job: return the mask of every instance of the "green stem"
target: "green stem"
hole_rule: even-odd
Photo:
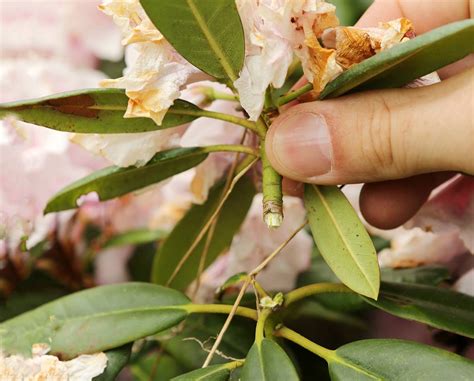
[[[239,99],[237,95],[227,93],[215,90],[214,88],[210,87],[202,87],[198,89],[205,95],[207,100],[210,102],[217,100],[235,101],[239,101]]]
[[[229,315],[233,307],[232,305],[218,304],[187,304],[189,305],[178,306],[185,310],[189,313],[206,313],[225,314]],[[258,317],[257,311],[253,309],[238,306],[234,314],[243,317],[257,321]]]
[[[261,143],[260,152],[262,164],[262,181],[263,203],[263,217],[266,224],[269,228],[278,228],[281,224],[283,220],[283,203],[282,180],[282,176],[276,172],[274,168],[271,165],[268,159],[265,148],[265,140],[262,138]]]
[[[295,302],[312,295],[326,293],[354,293],[349,288],[342,284],[332,283],[318,283],[302,287],[289,292],[285,296],[285,307]]]
[[[244,361],[242,360],[237,360],[230,362],[221,365],[225,368],[231,370],[233,370],[240,367],[244,365]]]
[[[277,106],[280,107],[296,99],[302,95],[312,90],[314,86],[310,83],[309,83],[298,89],[294,90],[293,90],[286,94],[279,97],[277,101]]]
[[[328,349],[317,344],[311,341],[303,336],[292,330],[283,326],[282,328],[275,332],[275,336],[282,337],[295,343],[329,362],[329,360],[335,357],[335,351]]]
[[[175,113],[181,115],[188,115],[200,117],[205,117],[213,119],[221,120],[241,126],[254,132],[259,136],[261,136],[262,130],[258,127],[256,123],[243,118],[223,113],[212,111],[200,109],[191,109],[187,110],[180,110]],[[173,113],[173,109],[169,109],[168,113]]]
[[[257,150],[247,146],[241,145],[222,144],[218,145],[214,145],[201,147],[204,152],[210,152],[208,153],[217,152],[237,152],[254,156],[258,158],[259,154]]]
[[[265,325],[267,319],[271,313],[271,309],[266,308],[261,311],[258,317],[256,328],[255,339],[255,341],[258,345],[264,339]]]

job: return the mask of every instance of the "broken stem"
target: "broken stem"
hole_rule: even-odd
[[[263,204],[263,218],[266,225],[270,228],[276,228],[280,227],[283,220],[283,203],[282,180],[282,176],[276,172],[274,168],[271,165],[268,159],[265,148],[265,139],[263,138],[260,143],[260,153],[262,164],[262,182]],[[257,125],[262,125],[266,128],[265,123],[261,118],[257,123]]]

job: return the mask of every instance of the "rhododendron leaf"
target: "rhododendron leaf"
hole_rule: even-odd
[[[277,343],[272,340],[265,338],[259,342],[255,342],[247,355],[244,366],[242,369],[241,378],[242,381],[298,381],[299,377],[292,362],[286,353]]]
[[[192,64],[203,71],[219,79],[228,79],[234,82],[238,77],[244,61],[245,43],[243,29],[236,5],[234,0],[208,0],[204,1],[198,0],[139,0],[153,23],[179,53]]]
[[[229,364],[220,364],[218,365],[214,365],[203,368],[197,369],[193,371],[183,374],[172,379],[171,381],[227,381],[231,373],[231,369],[229,369]]]
[[[173,127],[188,123],[200,116],[195,114],[201,111],[198,107],[186,101],[177,99],[169,110],[159,127],[151,118],[124,118],[125,111],[129,100],[124,91],[120,89],[86,89],[52,95],[36,99],[0,104],[0,118],[9,115],[15,115],[25,122],[60,131],[79,133],[98,133],[102,134],[115,133],[135,133],[159,130]]]
[[[337,97],[353,90],[362,90],[380,88],[393,88],[400,87],[422,76],[437,70],[474,52],[474,20],[470,19],[456,22],[443,26],[381,52],[350,68],[328,84],[320,96],[320,99]]]
[[[145,166],[139,167],[130,167],[124,168],[113,166],[97,171],[73,183],[60,191],[50,199],[45,209],[45,213],[56,212],[69,209],[78,208],[77,201],[81,196],[86,195],[92,192],[96,192],[101,201],[112,199],[156,183],[193,167],[197,165],[205,159],[207,155],[200,147],[193,148],[178,148],[160,152],[155,155]]]
[[[129,231],[119,234],[113,236],[109,239],[106,242],[103,246],[105,248],[117,246],[128,245],[139,245],[156,241],[164,239],[167,235],[167,232],[160,230],[140,229]]]
[[[419,285],[415,284],[382,282],[378,301],[376,301],[364,298],[368,303],[389,313],[409,320],[413,320],[427,324],[431,326],[469,337],[474,338],[474,297],[469,295],[441,288],[425,285]]]
[[[206,202],[202,205],[193,205],[159,248],[154,261],[151,280],[155,283],[167,285],[170,278],[181,260],[191,246],[201,230],[215,211],[222,197],[224,184],[222,182],[212,188]],[[225,203],[217,219],[216,227],[206,255],[205,268],[211,264],[216,258],[220,254],[230,246],[233,238],[248,212],[256,190],[251,178],[243,177],[236,185],[233,191]],[[184,290],[197,276],[201,254],[203,253],[206,240],[205,236],[168,286],[181,290]]]
[[[160,332],[177,324],[187,316],[186,305],[190,303],[188,298],[176,290],[168,289],[161,286],[144,283],[125,283],[92,288],[65,296],[0,324],[0,343],[2,350],[8,353],[19,353],[30,357],[32,345],[36,343],[47,343],[51,348],[50,354],[60,355],[62,359],[69,359],[81,354],[98,352],[112,349],[140,338]]]
[[[378,339],[355,341],[337,349],[334,354],[328,360],[331,380],[371,381],[378,380],[403,381],[409,380],[428,381],[463,380],[471,380],[474,373],[474,362],[455,354],[436,348],[414,342],[402,340]]]
[[[378,295],[380,280],[380,273],[375,248],[370,237],[355,211],[345,196],[337,186],[318,186],[311,184],[306,184],[304,198],[310,226],[314,240],[322,256],[340,280],[349,287],[360,294],[376,299]]]
[[[107,365],[105,370],[102,374],[98,376],[93,378],[93,381],[115,381],[118,375],[121,371],[128,363],[131,355],[132,343],[113,349],[106,352],[107,358]]]

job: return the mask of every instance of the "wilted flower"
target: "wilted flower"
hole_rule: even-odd
[[[314,46],[316,39],[325,28],[332,27],[338,24],[335,14],[335,7],[322,0],[303,1],[265,0],[261,1],[249,0],[237,0],[237,4],[244,28],[246,40],[246,56],[243,70],[239,78],[234,84],[239,92],[241,104],[247,112],[252,120],[256,120],[263,109],[266,88],[271,85],[275,88],[281,87],[285,81],[288,69],[292,62],[295,54],[301,59],[307,78],[312,82],[314,76],[319,74],[314,68],[315,63],[310,51]],[[305,41],[309,40],[313,41],[308,45]]]
[[[107,364],[107,357],[104,353],[100,353],[88,355],[81,355],[69,361],[61,361],[58,357],[45,354],[49,351],[49,347],[45,344],[33,344],[33,358],[25,358],[19,355],[5,356],[0,351],[0,372],[2,380],[17,381],[61,380],[76,381],[90,381],[95,377],[103,373]]]

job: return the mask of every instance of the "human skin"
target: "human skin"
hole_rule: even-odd
[[[443,82],[425,88],[377,90],[346,96],[337,99],[298,104],[287,109],[272,124],[266,140],[266,149],[270,160],[275,169],[285,177],[284,184],[286,188],[298,192],[301,186],[298,182],[328,184],[365,183],[360,196],[361,211],[368,222],[377,227],[388,229],[401,225],[414,215],[428,198],[432,190],[457,173],[474,175],[474,55],[469,56],[438,71]],[[359,27],[376,26],[379,21],[387,21],[404,16],[413,21],[416,34],[421,34],[444,24],[472,17],[474,10],[474,0],[376,0],[357,23]]]

